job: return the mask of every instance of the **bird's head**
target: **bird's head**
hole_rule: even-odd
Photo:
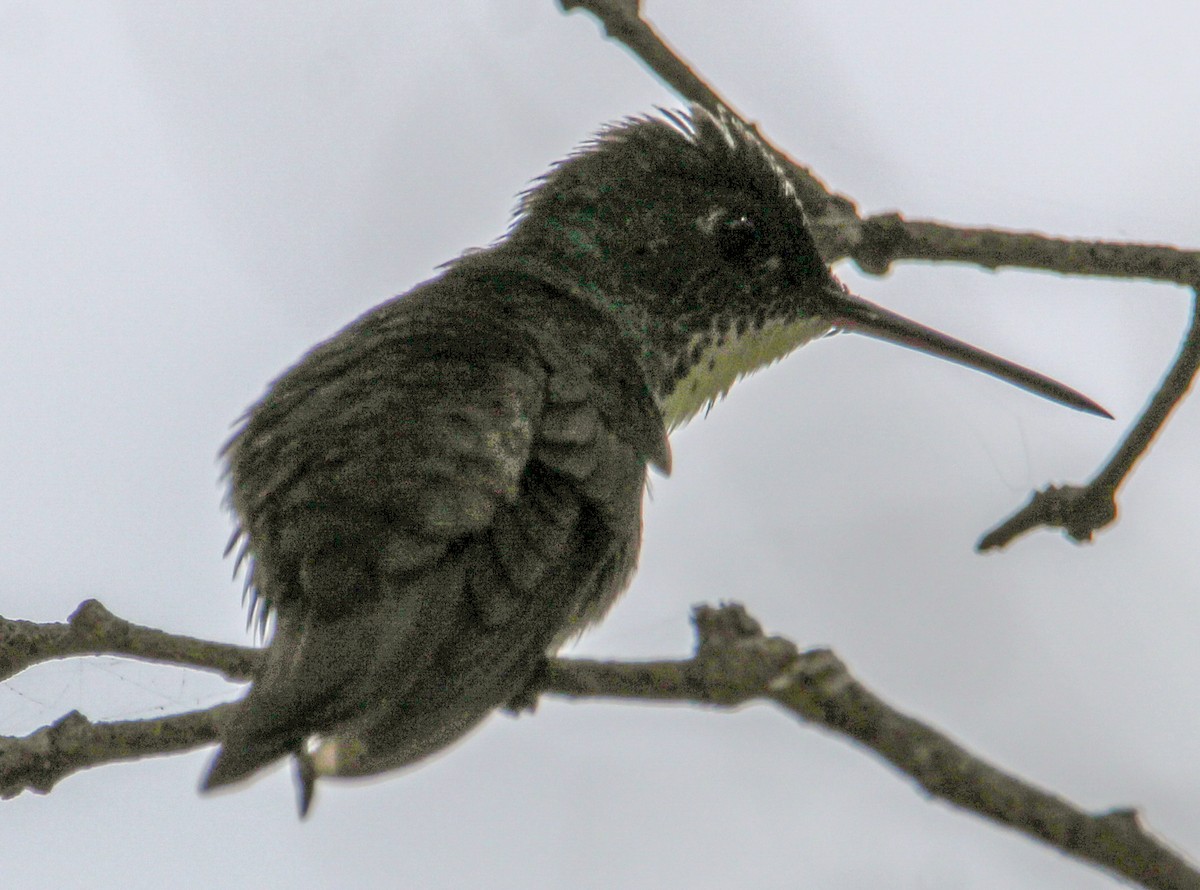
[[[726,394],[736,379],[780,358],[812,339],[835,330],[855,331],[977,368],[1042,396],[1090,413],[1107,414],[1099,405],[1062,384],[878,307],[850,293],[832,274],[817,250],[788,171],[752,131],[724,110],[716,116],[696,107],[689,113],[663,112],[661,116],[636,118],[610,126],[536,182],[524,196],[509,242],[517,248],[549,256],[595,301],[621,319],[625,331],[640,339],[668,427],[678,426]]]

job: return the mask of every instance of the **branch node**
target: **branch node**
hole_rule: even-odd
[[[1120,807],[1098,814],[1096,818],[1100,821],[1110,823],[1121,826],[1128,830],[1140,832],[1144,830],[1141,823],[1140,812],[1134,807]]]
[[[697,651],[710,646],[722,647],[731,645],[739,640],[762,638],[763,632],[761,624],[749,614],[742,604],[730,602],[714,607],[704,603],[693,608],[692,619],[697,635]]]
[[[98,600],[93,598],[83,601],[69,617],[68,622],[73,630],[91,634],[102,626],[113,621],[116,617]]]
[[[1091,542],[1094,532],[1113,522],[1118,514],[1114,488],[1103,485],[1078,486],[1074,485],[1052,486],[1033,493],[1027,504],[981,539],[977,545],[979,552],[1003,547],[1022,534],[1040,526],[1060,528],[1077,543]]]
[[[851,257],[864,273],[881,276],[889,273],[893,260],[898,256],[902,256],[911,248],[907,247],[912,239],[904,225],[904,219],[897,213],[876,215],[862,221],[859,233],[860,237],[852,252]]]

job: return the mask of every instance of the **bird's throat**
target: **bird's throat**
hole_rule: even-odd
[[[668,431],[683,425],[703,409],[707,409],[726,394],[739,378],[771,364],[813,339],[831,330],[829,323],[821,318],[811,317],[799,320],[774,320],[740,334],[731,328],[723,333],[711,332],[695,335],[689,345],[688,354],[694,356],[687,371],[662,398],[661,406]]]

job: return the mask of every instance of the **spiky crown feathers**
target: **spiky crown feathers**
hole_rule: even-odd
[[[723,107],[715,115],[697,105],[686,112],[659,108],[661,116],[645,115],[632,116],[608,125],[532,183],[520,197],[514,224],[535,213],[545,196],[566,190],[585,181],[610,182],[624,178],[680,178],[717,183],[729,188],[797,201],[796,191],[786,170],[756,135]]]

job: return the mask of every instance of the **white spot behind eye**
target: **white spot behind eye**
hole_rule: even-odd
[[[712,237],[716,229],[717,222],[727,214],[726,208],[716,205],[707,214],[696,219],[696,227],[703,233]]]

